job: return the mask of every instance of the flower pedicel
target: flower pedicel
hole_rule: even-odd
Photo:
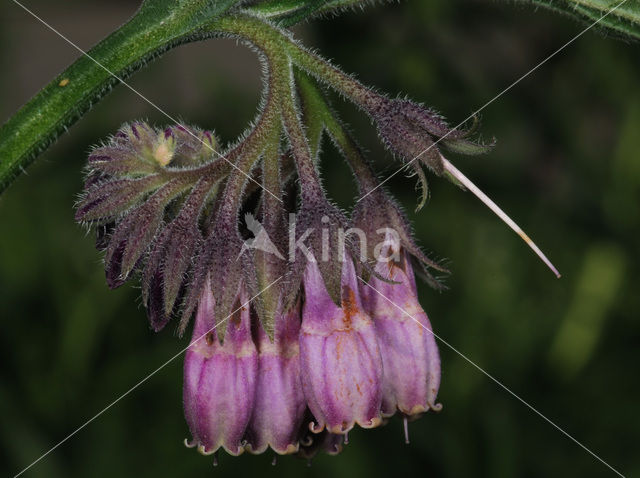
[[[183,394],[185,415],[192,437],[185,442],[207,455],[223,449],[230,454],[274,452],[310,458],[320,451],[339,453],[352,427],[378,427],[397,412],[406,421],[441,407],[436,401],[440,380],[440,360],[431,324],[418,300],[413,268],[434,287],[441,287],[440,275],[448,273],[440,262],[430,259],[418,246],[404,213],[376,178],[356,142],[338,119],[320,85],[328,86],[362,109],[374,122],[386,148],[420,179],[426,200],[425,168],[471,190],[521,236],[557,275],[557,271],[529,238],[488,198],[442,155],[441,148],[464,154],[483,153],[491,147],[469,140],[469,132],[450,128],[440,116],[415,102],[381,96],[291,39],[288,33],[256,16],[240,13],[218,20],[218,34],[246,41],[257,51],[265,69],[265,85],[261,110],[251,126],[235,143],[223,148],[211,131],[180,124],[158,129],[140,121],[127,124],[89,155],[85,187],[77,206],[76,220],[96,228],[98,249],[104,250],[107,284],[114,289],[136,275],[141,278],[143,301],[153,330],[159,331],[175,318],[181,335],[195,316],[192,338],[185,357]],[[324,192],[319,171],[319,144],[325,132],[351,166],[361,196],[350,216],[336,207]],[[245,216],[247,229],[239,222]]]

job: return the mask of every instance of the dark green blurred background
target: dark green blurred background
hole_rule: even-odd
[[[524,227],[564,274],[558,281],[511,231],[469,194],[440,179],[431,178],[432,196],[424,211],[411,215],[421,244],[449,260],[453,273],[443,294],[421,286],[421,298],[437,334],[627,476],[640,475],[640,389],[638,369],[640,346],[640,48],[589,32],[483,112],[481,133],[499,139],[495,151],[482,158],[450,158]],[[124,121],[142,117],[163,125],[167,120],[125,88],[119,87],[46,153],[0,199],[0,473],[12,476],[185,346],[172,325],[158,335],[149,330],[136,286],[108,291],[93,240],[73,220],[73,205],[82,185],[82,169],[89,147],[114,131]],[[270,456],[222,457],[219,468],[181,443],[187,432],[181,409],[182,358],[177,359],[30,470],[25,476],[227,476],[256,473],[266,476],[478,476],[615,476],[610,470],[441,343],[443,374],[440,397],[445,409],[411,424],[412,445],[404,445],[400,420],[373,431],[355,430],[342,456],[317,458],[310,469],[294,458],[284,458],[272,469]],[[435,107],[456,124],[577,33],[584,25],[550,13],[493,1],[411,0],[305,24],[296,33],[358,78],[393,95],[402,93]],[[252,53],[232,42],[219,40],[177,49],[132,78],[131,84],[174,116],[216,130],[225,142],[240,133],[253,115],[260,89],[258,64]],[[0,122],[4,120],[75,57],[78,53],[8,0],[0,4]],[[137,2],[54,2],[33,0],[24,3],[86,49],[134,12]],[[324,177],[331,194],[347,208],[356,193],[346,169],[327,144]],[[397,167],[380,149],[369,121],[350,107],[340,109],[385,175]],[[414,180],[397,175],[389,186],[411,212],[416,204]]]

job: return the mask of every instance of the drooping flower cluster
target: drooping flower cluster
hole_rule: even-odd
[[[205,454],[215,453],[220,447],[234,456],[246,451],[260,454],[270,446],[277,454],[298,453],[316,441],[325,442],[328,435],[336,437],[327,441],[338,452],[343,438],[356,424],[364,428],[374,428],[399,411],[405,419],[416,417],[430,409],[439,408],[435,401],[440,379],[440,365],[438,352],[427,316],[419,305],[411,267],[402,251],[400,261],[380,262],[377,267],[380,274],[387,274],[394,284],[376,278],[369,284],[359,281],[352,260],[346,259],[342,269],[340,305],[336,305],[328,294],[316,262],[309,262],[304,274],[302,296],[291,307],[279,310],[275,319],[275,332],[273,341],[265,333],[244,289],[240,290],[222,343],[215,332],[217,320],[209,277],[200,299],[191,344],[186,354],[184,393],[185,412],[193,439],[187,443]]]
[[[211,132],[179,124],[160,130],[140,122],[125,125],[107,142],[89,155],[87,180],[77,208],[77,221],[96,227],[98,248],[105,251],[105,271],[109,287],[118,287],[137,274],[141,279],[143,300],[152,328],[158,332],[174,317],[181,335],[195,316],[191,342],[186,353],[184,371],[184,411],[192,437],[186,443],[207,454],[223,449],[234,456],[246,451],[257,454],[270,448],[277,453],[311,457],[319,451],[339,453],[347,433],[356,425],[365,428],[380,426],[397,412],[406,420],[440,408],[436,401],[440,380],[440,361],[431,325],[417,298],[414,268],[434,287],[441,287],[436,273],[447,273],[440,262],[429,259],[417,245],[405,214],[377,180],[361,151],[335,114],[317,82],[324,82],[357,104],[373,119],[387,148],[412,168],[425,185],[423,166],[461,182],[467,180],[440,154],[438,143],[453,150],[476,153],[486,148],[467,140],[468,133],[451,130],[438,115],[408,100],[391,100],[367,88],[291,40],[288,35],[257,17],[221,18],[220,33],[249,41],[260,53],[266,75],[262,109],[250,128],[239,140],[223,150]],[[320,143],[325,132],[352,168],[361,196],[350,215],[340,210],[326,197],[318,169]]]
[[[339,453],[345,436],[356,424],[364,428],[378,427],[398,411],[406,420],[434,408],[440,375],[438,353],[428,319],[419,304],[410,258],[429,261],[414,244],[408,225],[398,207],[382,192],[373,195],[377,203],[364,202],[347,221],[352,230],[362,231],[364,261],[373,254],[366,241],[379,237],[377,261],[372,268],[350,253],[346,239],[337,250],[324,251],[301,240],[297,253],[305,258],[300,283],[289,269],[296,266],[280,253],[289,239],[272,228],[281,227],[285,216],[269,221],[260,205],[251,226],[254,237],[244,242],[245,248],[226,269],[244,265],[229,308],[218,308],[214,284],[226,272],[209,264],[203,287],[198,288],[193,332],[184,367],[184,410],[192,437],[187,443],[207,455],[224,448],[229,454],[261,453],[269,448],[279,454],[295,454],[309,458],[319,451]],[[180,299],[191,295],[197,272],[207,254],[207,235],[216,234],[216,217],[224,206],[215,192],[221,181],[227,189],[232,171],[212,150],[218,145],[212,133],[179,125],[160,131],[140,122],[124,126],[109,143],[94,150],[89,159],[90,173],[77,211],[78,220],[97,225],[100,247],[105,250],[105,269],[109,286],[118,287],[138,270],[142,278],[143,297],[153,329],[160,330],[173,315],[180,315]],[[339,263],[338,301],[332,297],[321,269],[323,260]],[[332,238],[323,245],[332,246],[337,224],[319,217],[325,231],[307,231],[309,236]],[[260,275],[272,276],[282,271],[280,282],[256,293]],[[377,235],[374,228],[384,225],[400,226],[396,234]],[[292,240],[305,235],[295,231]],[[368,269],[369,283],[362,279]],[[294,292],[288,289],[294,284],[299,284]]]

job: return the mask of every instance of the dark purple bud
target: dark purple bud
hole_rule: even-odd
[[[159,330],[177,310],[178,297],[186,293],[186,277],[201,239],[200,217],[205,205],[214,203],[215,199],[209,194],[228,173],[228,167],[220,161],[205,162],[201,153],[202,149],[217,144],[212,133],[178,125],[161,130],[153,128],[140,121],[121,128],[107,144],[93,150],[88,161],[88,172],[83,195],[77,206],[76,220],[98,226],[109,225],[108,229],[99,230],[98,248],[106,250],[105,269],[109,286],[117,287],[126,281],[133,270],[142,269],[146,262],[143,296],[153,329]],[[177,199],[188,192],[187,200]],[[226,302],[233,300],[235,288]],[[169,224],[163,228],[163,221],[169,220]],[[197,292],[204,286],[201,282]]]
[[[126,217],[116,228],[111,238],[110,243],[106,250],[105,261],[105,269],[110,278],[118,277],[117,282],[112,283],[119,285],[126,279],[138,261],[147,250],[155,236],[164,216],[164,206],[181,191],[180,184],[176,182],[170,182],[157,191],[150,199],[131,212]]]
[[[417,158],[439,176],[445,172],[440,157],[438,146],[442,146],[466,154],[479,154],[488,151],[493,145],[483,145],[466,139],[468,131],[455,130],[449,127],[442,117],[433,111],[406,99],[396,99],[392,100],[383,96],[375,96],[366,109],[377,125],[379,134],[388,149],[404,161],[412,161]]]
[[[198,245],[202,237],[198,227],[198,220],[204,201],[211,187],[211,183],[203,179],[195,187],[181,208],[179,213],[168,225],[163,228],[153,246],[144,271],[142,287],[143,291],[143,300],[147,307],[149,318],[153,328],[158,331],[167,323],[176,306],[176,302],[181,289],[184,285],[187,271],[190,267]]]
[[[146,148],[151,148],[157,139],[157,132],[150,126],[143,122],[137,121],[125,126],[119,131],[123,131],[126,135],[133,147],[139,150],[142,150]]]
[[[100,181],[91,185],[77,206],[75,221],[84,222],[103,221],[111,219],[126,211],[141,201],[144,196],[161,185],[163,181],[160,176],[154,175],[136,179],[117,179],[105,182]]]

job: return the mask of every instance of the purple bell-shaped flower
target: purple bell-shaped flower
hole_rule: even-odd
[[[373,322],[362,308],[354,265],[349,258],[343,263],[341,287],[341,307],[337,306],[329,296],[316,262],[309,260],[304,277],[305,304],[303,308],[300,341],[301,373],[304,393],[316,423],[309,425],[313,432],[320,432],[326,427],[330,433],[345,434],[357,423],[366,429],[381,425],[382,380],[383,376],[382,363]]]
[[[239,456],[244,450],[243,440],[253,409],[257,382],[258,354],[251,335],[251,320],[247,294],[241,285],[234,310],[229,318],[223,344],[219,341],[215,329],[218,324],[214,315],[214,300],[208,278],[199,302],[191,345],[186,353],[184,369],[184,382],[183,395],[185,414],[193,439],[187,446],[197,446],[199,451],[204,454],[212,454],[222,447],[230,454]]]
[[[301,425],[305,414],[306,406],[300,378],[299,346],[298,341],[300,326],[300,305],[299,301],[286,313],[277,313],[274,319],[275,328],[273,341],[269,338],[259,321],[254,321],[255,331],[254,335],[258,350],[258,373],[256,385],[256,394],[253,413],[248,427],[246,448],[249,452],[257,454],[264,452],[269,446],[278,454],[290,454],[298,451]]]
[[[388,248],[388,261],[384,258],[380,258],[375,271],[381,276],[387,278],[396,283],[389,283],[373,276],[368,284],[361,284],[360,290],[364,309],[373,318],[384,368],[382,404],[382,412],[384,416],[392,416],[397,410],[406,416],[411,417],[432,409],[438,410],[442,407],[435,402],[440,383],[440,362],[438,350],[428,317],[418,302],[417,291],[413,271],[407,256],[403,250],[399,250],[399,261],[393,261],[394,248],[397,244]]]

